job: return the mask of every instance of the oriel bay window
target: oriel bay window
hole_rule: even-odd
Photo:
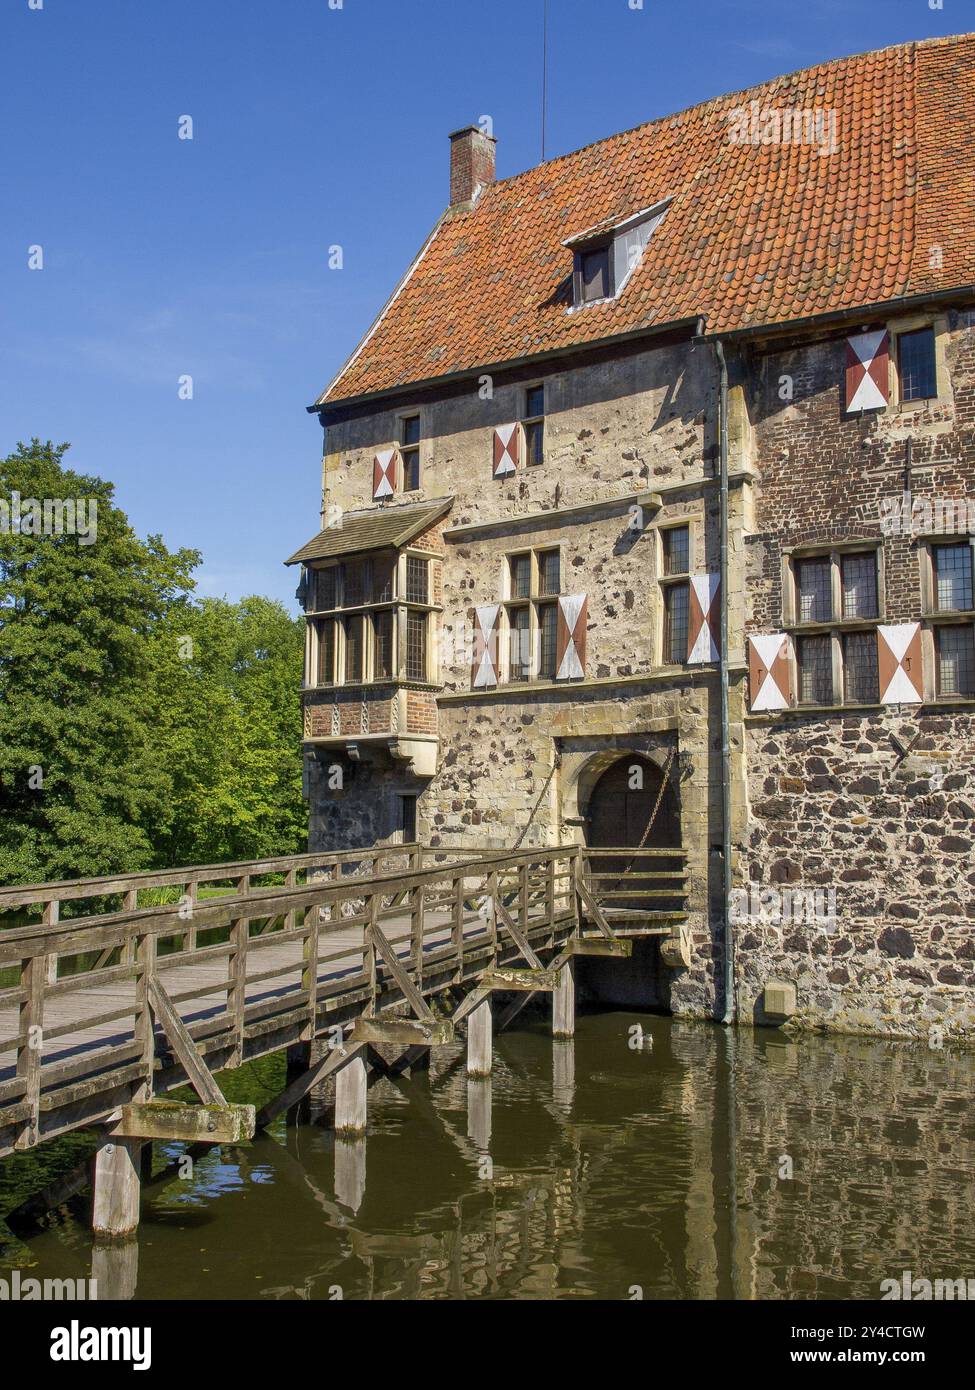
[[[430,681],[431,644],[430,625],[435,619],[435,607],[431,604],[430,557],[421,555],[384,554],[346,559],[315,570],[312,591],[314,612],[309,614],[314,637],[311,659],[312,684],[339,686],[400,679],[422,682]]]
[[[788,557],[784,588],[786,625],[792,634],[796,660],[796,689],[799,705],[874,704],[880,700],[877,627],[881,619],[880,553],[877,547],[859,548],[851,547]]]
[[[521,552],[508,557],[506,589],[508,597],[505,603],[507,630],[507,680],[516,683],[536,679],[555,680],[557,666],[558,601],[561,591],[561,554],[557,548]]]

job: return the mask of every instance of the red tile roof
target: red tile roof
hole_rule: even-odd
[[[880,303],[902,296],[975,284],[975,34],[886,48],[803,70],[613,136],[487,187],[472,210],[445,214],[385,311],[318,403],[330,403],[705,314],[709,332],[725,332]],[[584,229],[620,220],[669,196],[673,200],[636,270],[617,299],[569,313],[572,252],[561,243]],[[824,112],[819,142],[747,143],[731,139],[736,110],[800,110]]]

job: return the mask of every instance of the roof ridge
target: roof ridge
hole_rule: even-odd
[[[504,184],[510,184],[533,173],[572,158],[600,146],[647,129],[726,102],[736,97],[743,97],[788,79],[819,70],[825,70],[847,64],[859,59],[901,50],[908,51],[928,46],[945,45],[975,38],[974,31],[960,34],[920,40],[913,40],[826,60],[780,74],[744,89],[739,89],[722,94],[610,134],[498,180],[486,187],[485,192]],[[477,210],[476,206],[470,209],[471,214]]]

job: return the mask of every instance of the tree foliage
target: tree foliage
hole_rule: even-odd
[[[170,552],[158,535],[140,540],[113,499],[112,484],[65,468],[66,446],[33,440],[0,462],[0,498],[71,498],[97,501],[97,540],[86,545],[74,534],[26,535],[0,527],[0,882],[9,883],[120,872],[170,864],[292,852],[301,847],[304,813],[300,793],[299,700],[302,628],[279,604],[257,597],[237,603],[193,599],[193,572],[201,556],[188,548]]]

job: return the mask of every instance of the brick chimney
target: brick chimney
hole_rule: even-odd
[[[496,141],[494,137],[486,134],[477,126],[472,125],[451,133],[450,182],[450,205],[470,204],[475,201],[482,188],[496,180]]]

